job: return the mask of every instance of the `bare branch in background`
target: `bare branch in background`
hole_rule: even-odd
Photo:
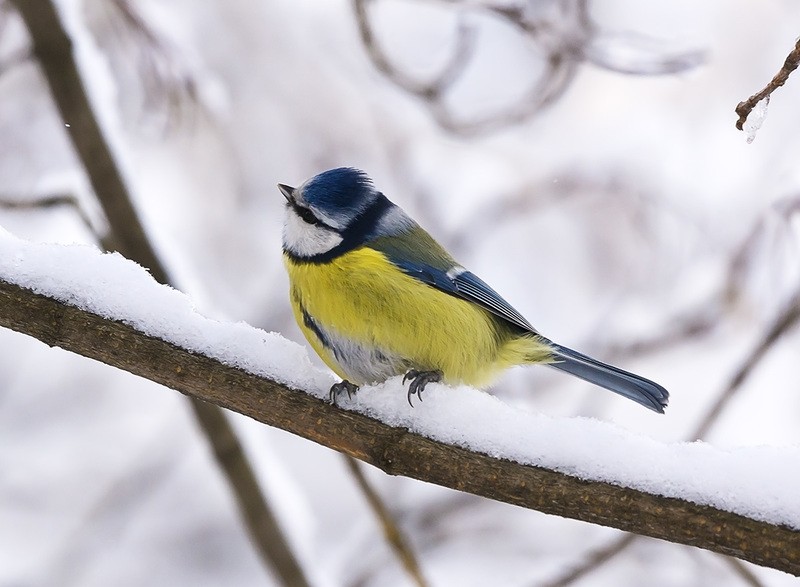
[[[586,554],[584,560],[578,565],[568,569],[565,573],[555,579],[536,587],[565,587],[582,578],[616,556],[623,551],[640,536],[627,533],[620,536],[603,547],[592,551]]]
[[[783,199],[772,206],[760,216],[750,231],[735,251],[728,264],[725,279],[717,291],[710,299],[680,315],[675,316],[660,328],[656,334],[648,338],[640,338],[622,343],[614,343],[605,346],[606,356],[613,357],[642,355],[662,350],[708,333],[721,324],[723,317],[740,302],[753,271],[758,268],[757,252],[763,241],[768,235],[772,218],[776,217],[781,222],[788,225],[794,215],[800,212],[800,197],[795,196]]]
[[[786,83],[791,73],[797,68],[800,63],[800,39],[798,39],[793,50],[789,54],[786,58],[781,68],[778,72],[762,90],[737,105],[735,111],[738,116],[736,123],[736,128],[740,130],[744,130],[744,126],[749,116],[759,102],[768,98],[773,92]]]
[[[706,52],[695,48],[688,48],[669,42],[631,32],[624,33],[611,33],[597,35],[584,49],[584,57],[594,65],[620,74],[645,76],[678,74],[697,67],[706,61]]]
[[[634,183],[623,178],[613,177],[602,180],[581,176],[581,174],[570,171],[558,174],[553,178],[526,183],[509,194],[499,191],[490,193],[488,199],[461,221],[456,229],[448,231],[443,215],[436,205],[437,198],[425,185],[414,185],[409,190],[413,198],[414,215],[424,227],[437,235],[438,239],[460,258],[470,255],[483,246],[483,237],[498,228],[556,205],[560,205],[578,197],[625,200],[638,210],[646,206],[661,204],[656,198],[646,195]],[[410,168],[398,166],[398,175],[407,176],[410,172]]]
[[[795,196],[784,198],[772,204],[758,219],[753,228],[735,253],[731,261],[728,272],[728,280],[725,287],[724,295],[732,303],[738,300],[746,286],[746,281],[760,265],[757,253],[763,241],[768,238],[773,219],[777,219],[784,226],[789,226],[795,214],[800,213],[800,196]]]
[[[169,41],[159,34],[141,13],[140,8],[128,0],[114,0],[98,4],[106,14],[111,34],[106,36],[95,34],[115,66],[113,73],[141,99],[139,106],[145,113],[163,113],[163,124],[167,127],[177,124],[186,116],[191,116],[202,104],[198,83],[194,74],[182,58],[179,52]],[[131,100],[130,92],[119,99]],[[129,71],[132,64],[136,69]],[[125,78],[126,72],[131,78]]]
[[[754,348],[735,371],[729,382],[693,432],[692,436],[699,439],[706,435],[712,426],[718,419],[721,413],[730,402],[754,368],[758,365],[777,341],[786,333],[795,327],[800,320],[800,293],[798,293],[787,305]]]
[[[406,572],[418,587],[424,587],[428,585],[422,573],[421,568],[406,536],[394,519],[384,501],[367,480],[357,460],[344,454],[344,459],[353,477],[367,500],[368,504],[384,530],[385,537],[390,547],[397,557]]]
[[[120,252],[149,268],[155,279],[162,283],[169,283],[169,277],[151,247],[129,196],[127,188],[97,120],[92,110],[72,55],[72,43],[62,26],[55,8],[49,0],[13,0],[27,27],[33,42],[33,51],[40,65],[71,142],[87,174],[93,190],[103,208],[118,242]]]
[[[533,213],[547,206],[563,203],[584,194],[601,195],[607,197],[621,197],[626,189],[630,192],[630,186],[624,186],[613,179],[605,183],[600,183],[567,173],[563,179],[526,185],[510,196],[490,200],[479,208],[460,224],[458,231],[451,239],[451,246],[454,250],[470,252],[483,244],[474,236],[486,233],[486,227],[498,227]]]
[[[764,587],[764,585],[752,571],[740,560],[732,557],[724,557],[723,559],[737,576],[739,576],[745,583],[751,587]]]
[[[531,89],[519,103],[493,114],[472,119],[460,119],[446,103],[447,92],[463,73],[475,51],[476,39],[475,29],[462,20],[458,31],[456,47],[447,63],[431,81],[417,80],[395,67],[382,49],[371,22],[367,5],[375,0],[354,0],[353,3],[362,42],[375,67],[391,81],[406,91],[420,98],[426,103],[437,122],[445,129],[455,133],[467,135],[476,134],[500,128],[525,120],[560,96],[575,73],[575,63],[566,56],[571,50],[566,47],[547,55],[545,59],[545,70],[533,84]],[[512,12],[496,8],[496,14],[513,20]]]
[[[555,579],[535,585],[537,587],[566,587],[583,578],[628,549],[633,543],[642,539],[640,535],[624,533],[615,539],[610,541],[604,546],[586,554],[584,560],[569,569]],[[741,560],[728,556],[720,555],[722,560],[730,567],[732,571],[751,587],[764,587],[752,571]]]
[[[612,343],[606,347],[606,356],[634,356],[655,353],[706,335],[720,325],[721,320],[726,312],[726,307],[719,303],[719,299],[714,300],[675,317],[666,324],[654,335],[647,338],[643,337],[622,343]]]
[[[439,1],[455,12],[460,23],[455,45],[447,62],[431,80],[420,80],[397,67],[381,46],[380,39],[372,24],[369,6],[379,0],[352,0],[362,43],[373,65],[391,82],[424,102],[439,125],[446,130],[463,135],[474,135],[504,128],[527,120],[554,102],[569,87],[581,62],[585,61],[606,69],[635,75],[656,75],[676,73],[691,69],[703,62],[704,52],[693,49],[674,48],[668,44],[635,34],[606,34],[597,28],[589,16],[588,0],[564,0],[546,3],[520,1],[515,3],[461,3],[444,0]],[[464,19],[469,16],[494,18],[504,20],[525,39],[544,69],[530,80],[528,91],[519,99],[488,114],[469,116],[456,114],[447,100],[451,87],[463,77],[477,50],[477,30]],[[532,78],[530,71],[520,71],[520,79]]]
[[[9,3],[5,0],[0,0],[0,40],[5,32],[8,22],[9,16],[12,12]]]
[[[15,4],[32,38],[33,47],[58,110],[69,132],[69,136],[107,218],[120,253],[148,268],[155,279],[162,283],[170,283],[168,274],[152,247],[140,222],[126,185],[92,110],[72,53],[72,43],[61,23],[56,9],[50,0],[15,0]],[[231,425],[218,407],[194,399],[190,402],[195,415],[235,496],[241,517],[263,562],[272,568],[286,585],[303,586],[309,584],[258,485],[255,474]]]
[[[362,41],[374,65],[394,83],[408,92],[433,101],[439,100],[441,96],[459,76],[472,55],[475,45],[475,29],[462,21],[459,25],[456,46],[448,62],[432,80],[426,81],[416,79],[395,68],[381,48],[373,30],[368,14],[367,5],[371,0],[354,0],[354,7]]]
[[[25,199],[14,196],[0,194],[0,209],[12,211],[18,211],[39,210],[64,206],[73,210],[78,216],[85,228],[96,237],[105,250],[115,250],[111,234],[103,234],[94,224],[77,198],[71,194],[56,194],[29,199]]]
[[[8,72],[21,65],[30,61],[33,57],[30,51],[26,49],[19,50],[0,60],[0,77],[1,77]]]

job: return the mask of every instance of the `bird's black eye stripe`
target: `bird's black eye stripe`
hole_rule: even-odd
[[[295,204],[294,209],[300,218],[305,222],[311,225],[318,226],[325,226],[323,222],[316,217],[311,210],[305,207],[296,205]]]

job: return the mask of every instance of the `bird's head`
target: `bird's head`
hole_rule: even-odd
[[[281,184],[277,186],[287,200],[287,209],[283,235],[283,246],[286,251],[299,257],[308,258],[327,253],[342,243],[347,233],[355,228],[363,232],[372,231],[381,217],[377,215],[364,221],[365,212],[375,207],[377,201],[386,199],[375,188],[367,174],[357,169],[344,167],[329,170],[315,176],[296,188]],[[360,219],[360,226],[355,226]]]

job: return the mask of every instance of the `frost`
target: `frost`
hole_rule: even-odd
[[[743,130],[746,134],[746,140],[748,144],[753,142],[756,134],[762,125],[766,117],[769,103],[769,96],[767,96],[758,102],[748,116],[743,126]]]

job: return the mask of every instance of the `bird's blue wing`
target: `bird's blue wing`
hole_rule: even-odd
[[[531,332],[536,332],[531,324],[513,307],[486,283],[474,274],[457,266],[453,267],[449,272],[427,265],[404,260],[394,259],[390,257],[390,261],[407,274],[446,293],[456,296],[476,304],[513,324]]]
[[[374,240],[367,245],[383,253],[387,259],[409,276],[449,294],[474,303],[514,325],[532,332],[537,332],[526,319],[486,283],[477,276],[461,267],[421,228],[415,227],[413,232]]]
[[[487,284],[477,276],[471,272],[464,269],[461,273],[456,273],[451,280],[460,296],[467,300],[475,302],[496,315],[526,330],[536,332],[530,323],[513,307]]]

